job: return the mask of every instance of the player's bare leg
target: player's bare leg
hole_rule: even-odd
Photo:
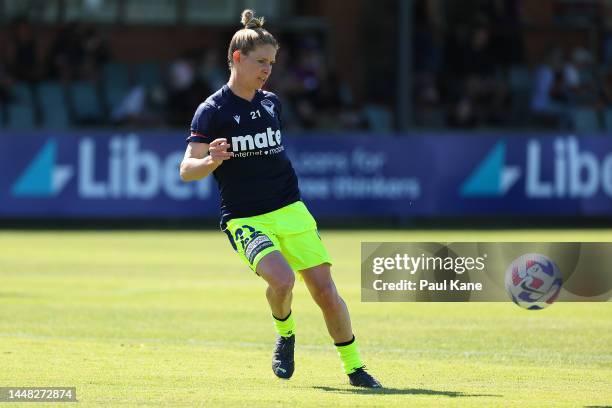
[[[294,369],[295,324],[291,312],[292,291],[295,281],[295,276],[286,260],[279,251],[274,251],[263,257],[257,265],[257,272],[268,284],[266,296],[271,309],[278,336],[273,354],[272,367],[274,373],[280,378],[288,379],[292,376]]]
[[[301,271],[302,276],[314,300],[321,309],[330,335],[333,339],[343,364],[344,370],[349,377],[351,385],[373,388],[381,388],[380,383],[364,370],[364,365],[361,360],[352,330],[349,312],[345,302],[339,295],[332,278],[329,264],[325,263],[320,265]]]
[[[295,277],[293,272],[285,259],[279,251],[274,251],[263,257],[257,266],[257,274],[261,276],[268,284],[266,295],[269,304],[273,315],[278,318],[283,318],[287,316],[291,310],[292,292],[295,281]]]
[[[329,333],[335,343],[342,343],[350,341],[353,336],[349,312],[344,300],[340,296],[332,279],[329,264],[323,264],[306,270],[301,272],[307,287],[313,299],[321,309]]]

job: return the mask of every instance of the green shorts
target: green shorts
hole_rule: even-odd
[[[294,271],[299,271],[326,263],[332,263],[329,255],[322,242],[317,230],[316,222],[302,201],[298,201],[274,211],[256,216],[228,220],[225,231],[233,247],[252,270],[256,272],[257,265],[264,256],[274,251],[280,251]]]

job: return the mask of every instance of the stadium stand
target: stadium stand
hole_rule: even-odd
[[[5,23],[0,42],[0,125],[12,129],[44,127],[59,129],[86,126],[129,126],[178,127],[192,114],[192,96],[218,88],[227,72],[224,45],[213,40],[235,25],[233,6],[212,2],[205,14],[194,1],[178,0],[155,8],[140,0],[105,1],[100,0],[98,9],[82,2],[50,3],[38,10],[19,0],[0,1],[0,19]],[[585,17],[607,14],[610,7],[605,1],[581,6],[572,1],[547,0],[543,2],[507,1],[470,1],[460,7],[449,1],[415,0],[414,5],[412,96],[413,124],[414,128],[460,128],[464,129],[527,128],[539,130],[609,131],[612,100],[611,40],[604,26],[584,25]],[[279,28],[282,50],[268,86],[285,101],[287,130],[373,130],[381,132],[397,130],[397,89],[380,90],[385,78],[365,77],[366,69],[378,76],[396,77],[399,73],[383,71],[396,68],[385,59],[365,63],[357,59],[348,72],[337,75],[338,63],[346,54],[344,44],[354,44],[349,31],[339,34],[330,32],[316,15],[324,13],[322,2],[302,9],[318,22],[296,34]],[[558,81],[543,88],[560,114],[531,110],[538,69],[552,61],[544,57],[551,43],[559,46],[548,75]],[[282,14],[301,12],[274,1],[260,5],[267,16],[280,18]],[[177,91],[173,85],[176,63],[180,74],[189,76],[190,89]],[[393,20],[394,8],[364,7],[362,13],[374,11],[379,19]],[[164,41],[174,46],[139,47],[148,37],[153,43]],[[120,112],[130,110],[128,121]],[[187,94],[188,102],[176,103]]]

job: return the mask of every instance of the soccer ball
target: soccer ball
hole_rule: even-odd
[[[543,255],[535,253],[529,253],[521,256],[513,261],[507,269],[505,275],[505,287],[513,302],[522,307],[529,310],[537,310],[542,309],[552,304],[556,299],[559,294],[563,283],[563,279],[559,269],[552,260]]]

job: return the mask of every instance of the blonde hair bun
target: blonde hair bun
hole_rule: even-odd
[[[245,9],[241,14],[241,22],[244,26],[245,29],[254,29],[263,27],[265,21],[263,17],[255,18],[255,12],[250,9]]]

